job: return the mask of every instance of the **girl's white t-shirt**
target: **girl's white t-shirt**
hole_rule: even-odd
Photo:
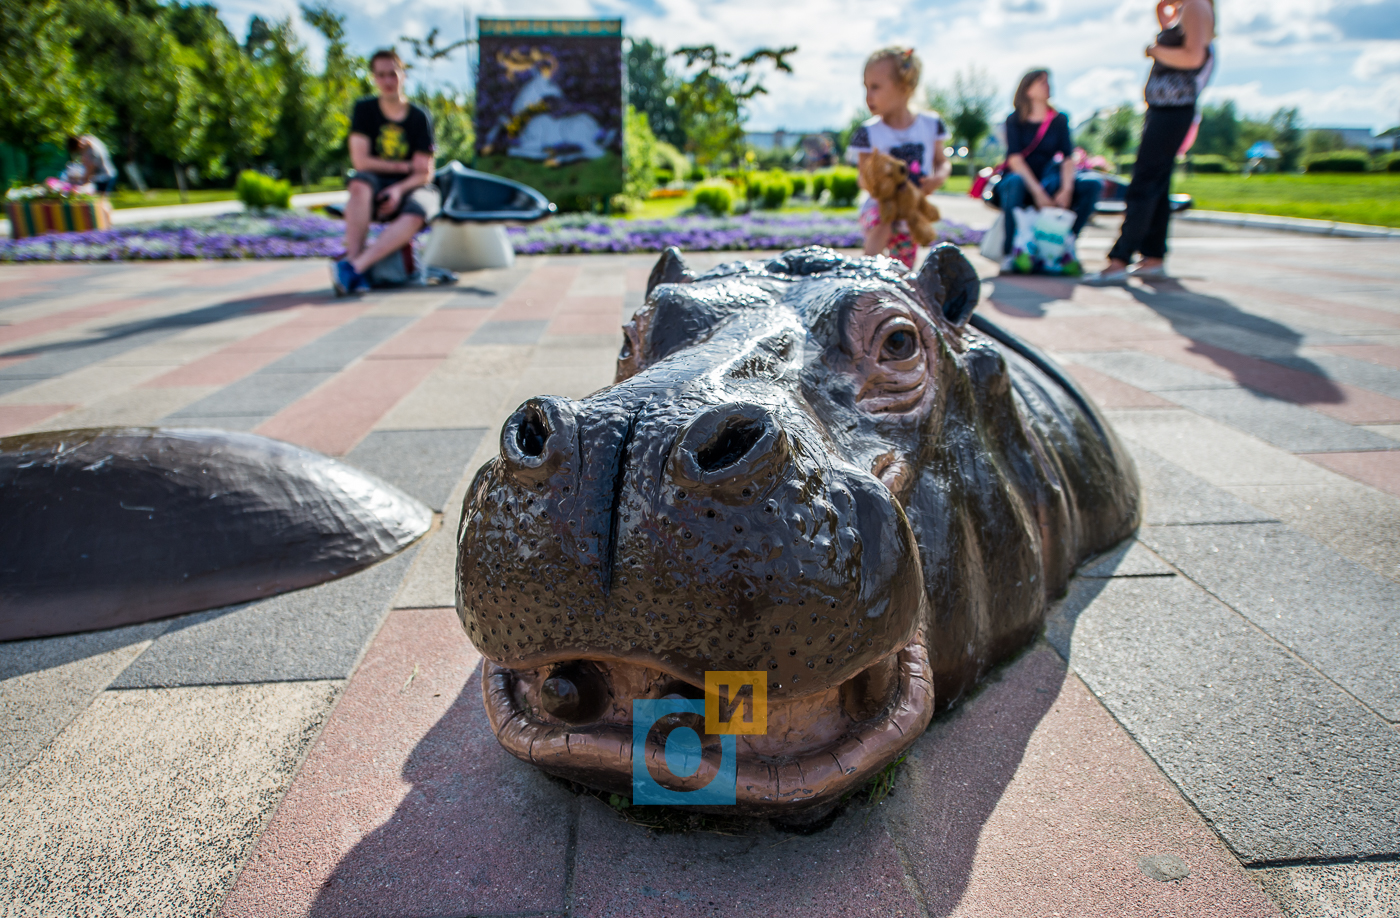
[[[951,133],[939,113],[932,111],[918,113],[909,127],[899,130],[892,128],[880,117],[876,116],[863,123],[853,134],[847,148],[847,160],[854,165],[859,163],[859,154],[877,149],[904,161],[910,166],[911,176],[917,172],[920,177],[932,174],[935,149],[951,138]]]

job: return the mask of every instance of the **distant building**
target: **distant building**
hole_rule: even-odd
[[[1373,153],[1400,149],[1400,139],[1391,130],[1380,136],[1374,135],[1369,128],[1319,126],[1310,129],[1314,131],[1338,134],[1347,148],[1361,148]]]
[[[745,131],[745,140],[753,148],[762,150],[775,149],[784,149],[790,147],[801,137],[801,133],[792,133],[780,128],[775,131]]]

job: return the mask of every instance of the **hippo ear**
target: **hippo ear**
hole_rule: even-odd
[[[691,283],[695,278],[694,273],[689,270],[679,249],[673,245],[665,249],[653,268],[648,280],[646,294],[649,296],[655,287],[661,284],[678,283]]]
[[[930,252],[914,282],[921,289],[929,301],[940,306],[946,319],[955,326],[960,327],[966,323],[977,305],[980,294],[980,280],[975,270],[957,246],[951,243],[941,243]]]

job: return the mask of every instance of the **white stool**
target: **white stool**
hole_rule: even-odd
[[[504,225],[499,223],[454,222],[446,219],[438,219],[433,223],[423,258],[427,265],[460,272],[496,268],[508,268],[514,264],[515,254]]]

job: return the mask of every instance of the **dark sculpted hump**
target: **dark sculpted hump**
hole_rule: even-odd
[[[669,249],[653,271],[646,302],[625,328],[615,384],[579,402],[546,396],[526,401],[503,427],[500,457],[482,469],[468,496],[459,540],[459,613],[470,637],[490,662],[484,686],[491,721],[506,749],[554,773],[625,793],[631,777],[631,704],[634,699],[701,696],[707,671],[763,672],[768,692],[768,733],[738,738],[738,803],[754,812],[783,813],[828,803],[898,755],[925,728],[936,707],[951,705],[991,668],[1037,635],[1049,600],[1061,593],[1076,564],[1128,536],[1138,524],[1138,488],[1131,462],[1084,394],[1045,356],[974,314],[979,279],[955,246],[935,248],[917,276],[883,257],[852,260],[820,247],[789,252],[768,262],[733,262],[697,276]],[[677,789],[704,785],[710,760],[691,779],[669,779]]]

